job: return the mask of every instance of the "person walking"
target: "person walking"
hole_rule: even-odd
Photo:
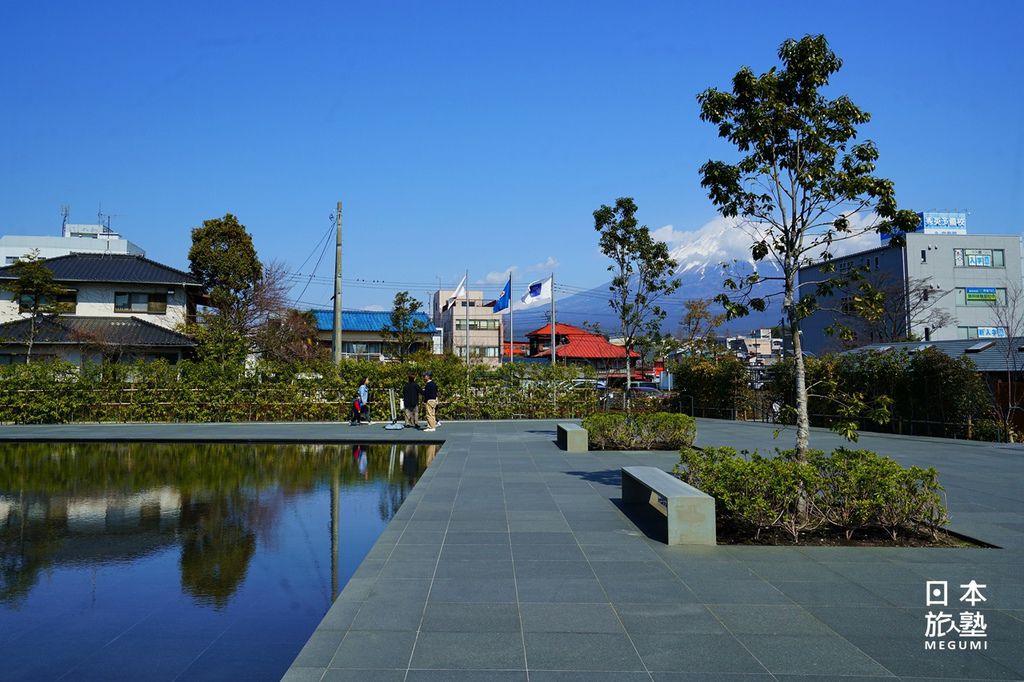
[[[369,389],[370,381],[368,377],[365,376],[359,387],[358,392],[361,404],[361,419],[365,420],[367,424],[372,424],[369,411]]]
[[[426,409],[427,428],[423,431],[428,432],[434,432],[438,424],[436,417],[437,395],[438,397],[437,387],[430,372],[426,372],[424,375],[426,382],[422,392],[425,401]]]
[[[405,415],[405,421],[403,425],[419,429],[418,420],[418,416],[419,398],[421,393],[421,389],[416,382],[415,374],[411,373],[407,376],[407,381],[403,388],[403,403]]]

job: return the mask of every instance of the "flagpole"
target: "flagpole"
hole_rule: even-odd
[[[469,342],[470,344],[469,323],[469,301],[468,288],[469,284],[468,279],[468,268],[465,274],[465,283],[466,281],[465,290],[465,318],[466,328],[465,332],[466,352],[467,373],[470,363],[470,349]]]
[[[510,313],[509,356],[510,364],[514,364],[514,308],[512,298],[513,287],[511,271],[510,271],[509,282],[509,298],[508,302]]]
[[[556,364],[556,338],[555,325],[556,325],[555,312],[554,276],[552,271],[550,282],[551,280],[551,351],[552,367]]]

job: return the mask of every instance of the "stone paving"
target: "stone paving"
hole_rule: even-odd
[[[999,545],[1002,549],[924,549],[718,546],[701,548],[666,547],[655,515],[619,506],[619,467],[635,463],[670,469],[677,457],[670,453],[563,453],[554,445],[554,422],[447,422],[435,434],[332,425],[200,425],[4,427],[0,439],[75,440],[427,440],[427,435],[446,443],[292,665],[286,680],[603,680],[1024,679],[1024,451],[1021,447],[864,434],[859,444],[912,464],[935,466],[947,491],[953,530]],[[988,623],[985,651],[927,651],[925,644],[925,603],[925,580],[948,580],[953,617],[968,606],[958,604],[959,585],[972,579],[987,586],[982,610]],[[790,433],[775,441],[767,425],[699,420],[698,442],[766,450],[793,441]],[[831,433],[814,431],[812,444],[827,449],[843,442]]]

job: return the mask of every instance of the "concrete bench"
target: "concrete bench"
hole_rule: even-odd
[[[668,517],[668,545],[692,544],[699,545],[716,545],[715,502],[714,498],[656,467],[635,466],[622,468],[622,499],[624,503],[650,503]]]
[[[559,423],[557,426],[557,443],[559,447],[568,452],[587,452],[589,448],[588,441],[588,431],[581,426],[573,423]]]

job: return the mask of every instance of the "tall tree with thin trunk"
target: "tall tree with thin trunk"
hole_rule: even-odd
[[[830,100],[823,91],[843,63],[821,35],[799,38],[786,40],[777,51],[782,65],[759,75],[746,66],[734,75],[731,92],[711,88],[698,95],[701,119],[717,126],[719,137],[734,145],[739,157],[731,162],[710,160],[700,168],[701,183],[723,216],[735,219],[737,227],[752,236],[752,261],[773,260],[780,275],[763,277],[758,272],[724,282],[731,292],[717,297],[732,318],[749,313],[749,309],[764,310],[769,296],[780,296],[795,355],[796,451],[798,460],[806,462],[809,449],[809,426],[806,379],[800,337],[801,320],[816,308],[815,296],[831,290],[831,282],[817,283],[815,290],[799,291],[797,269],[815,259],[830,261],[835,245],[868,232],[891,234],[897,244],[901,232],[913,229],[919,220],[914,212],[897,209],[893,183],[874,174],[879,153],[871,141],[856,142],[858,128],[871,118],[844,94]],[[776,280],[782,289],[772,294],[759,293],[755,286],[767,280]]]
[[[614,207],[603,205],[594,212],[595,228],[600,234],[600,250],[612,261],[607,270],[612,273],[609,304],[618,317],[626,356],[627,407],[632,372],[631,353],[641,338],[660,338],[660,327],[668,312],[657,303],[660,299],[673,293],[680,285],[680,280],[672,277],[677,263],[671,258],[666,244],[652,238],[647,225],[639,225],[635,215],[638,209],[631,197],[618,198]]]

